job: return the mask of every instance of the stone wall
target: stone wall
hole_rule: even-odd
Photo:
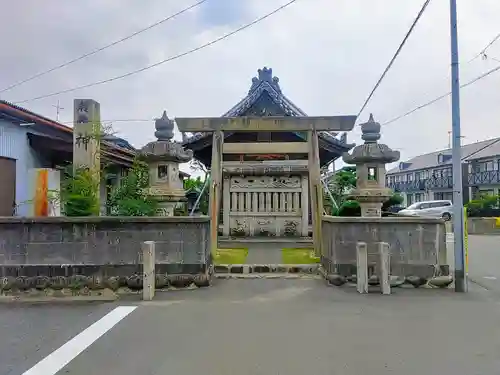
[[[356,242],[367,242],[370,268],[372,273],[376,260],[377,242],[386,242],[390,245],[391,259],[391,274],[395,276],[416,276],[427,279],[440,274],[448,275],[449,271],[446,256],[446,236],[444,222],[440,219],[404,217],[365,218],[357,217],[338,217],[324,216],[322,224],[323,228],[323,249],[322,264],[327,273],[337,273],[347,277],[356,274]]]
[[[195,274],[206,273],[211,262],[208,244],[209,234],[209,217],[84,217],[80,218],[60,217],[47,217],[43,218],[0,218],[0,277],[14,277],[23,276],[30,277],[43,275],[47,277],[81,275],[85,276],[124,277],[142,273],[141,243],[145,241],[156,241],[156,272],[162,274]]]
[[[475,235],[500,235],[500,226],[497,226],[497,218],[493,217],[489,217],[479,218],[473,217],[475,218],[468,218],[468,234]]]

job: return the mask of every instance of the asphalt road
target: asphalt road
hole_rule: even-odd
[[[331,375],[441,374],[496,375],[500,366],[498,351],[500,343],[500,331],[496,328],[500,319],[500,305],[491,293],[473,284],[470,294],[456,294],[449,290],[429,290],[399,289],[391,296],[357,294],[354,288],[327,287],[323,282],[316,280],[221,280],[212,288],[161,294],[152,302],[131,301],[123,306],[114,304],[70,306],[36,306],[17,308],[0,305],[0,375],[7,375],[131,375],[198,374],[217,375],[298,374]]]
[[[471,281],[483,286],[499,294],[500,296],[500,236],[469,236],[469,277]]]
[[[75,306],[31,305],[12,305],[2,304],[0,308],[0,375],[20,375],[80,332],[112,310],[115,306],[98,304],[88,304]]]

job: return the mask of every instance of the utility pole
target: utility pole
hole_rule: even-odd
[[[448,149],[451,149],[452,147],[452,131],[448,131]],[[461,136],[461,139],[465,138],[465,136]]]
[[[459,60],[458,59],[458,43],[457,0],[450,0],[450,24],[451,46],[451,75],[452,107],[452,155],[453,177],[453,217],[454,239],[454,269],[455,292],[467,292],[467,281],[465,271],[465,265],[463,208],[461,146],[460,102]]]
[[[58,105],[54,105],[52,106],[56,108],[56,121],[59,121],[60,110],[65,109],[62,107],[60,107],[60,103],[58,99],[57,104]]]

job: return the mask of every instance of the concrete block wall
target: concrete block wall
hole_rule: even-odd
[[[500,225],[497,226],[497,218],[493,217],[489,217],[479,218],[474,217],[472,218],[468,218],[468,234],[475,235],[500,235]]]
[[[74,275],[95,276],[127,276],[142,272],[141,245],[144,241],[156,241],[156,253],[155,260],[157,272],[173,274],[196,274],[205,273],[211,263],[211,259],[208,244],[208,217],[85,217],[81,218],[61,217],[47,217],[43,218],[0,218],[0,277],[13,276],[70,276]]]
[[[338,217],[324,216],[322,224],[323,228],[323,252],[321,262],[327,273],[337,273],[347,277],[356,274],[356,243],[365,242],[368,246],[368,262],[372,270],[376,263],[378,243],[385,242],[389,244],[391,257],[391,274],[397,276],[416,276],[428,279],[439,274],[449,274],[449,268],[446,257],[446,235],[444,223],[441,219],[421,218],[395,218],[391,217],[377,218],[349,217]]]

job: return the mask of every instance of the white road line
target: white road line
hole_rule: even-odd
[[[30,369],[21,375],[54,375],[76,357],[113,327],[137,308],[137,306],[119,306],[97,321],[53,352],[39,362]]]
[[[485,276],[482,278],[492,280],[496,280],[497,278],[498,277],[490,276]]]

